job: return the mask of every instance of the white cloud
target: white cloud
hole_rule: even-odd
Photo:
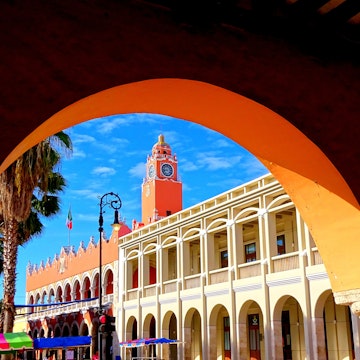
[[[201,167],[200,163],[199,165],[196,164],[192,161],[184,160],[186,161],[180,161],[179,166],[179,170],[180,168],[181,172],[196,171],[200,169]]]
[[[145,176],[145,163],[141,162],[134,166],[128,171],[131,176],[139,178],[144,178]]]
[[[126,126],[133,125],[136,123],[146,123],[153,124],[159,122],[159,115],[137,113],[125,114],[110,116],[102,119],[98,119],[97,124],[96,130],[101,134],[108,134],[112,132],[122,126]]]
[[[117,145],[109,142],[110,143],[101,143],[97,144],[97,147],[103,152],[101,153],[112,154],[117,153],[118,149]]]
[[[213,144],[215,147],[220,148],[227,148],[232,146],[232,145],[228,140],[224,139],[220,139],[216,140]]]
[[[96,175],[103,177],[106,177],[114,175],[117,172],[112,168],[103,166],[99,166],[99,167],[94,168],[91,173],[91,174]]]
[[[90,143],[96,142],[95,141],[96,139],[92,136],[84,134],[77,134],[75,133],[71,136],[73,144]]]
[[[222,157],[218,156],[218,157],[213,156],[211,157],[207,157],[203,159],[202,160],[205,167],[210,171],[212,171],[222,169],[227,169],[239,163],[242,157],[241,156],[227,157]]]
[[[76,198],[79,200],[83,198],[90,199],[97,199],[97,194],[91,189],[78,189],[80,190],[73,189],[75,190],[71,190],[68,192],[72,195],[71,196]]]
[[[71,159],[86,158],[87,156],[85,152],[76,147],[74,147]]]

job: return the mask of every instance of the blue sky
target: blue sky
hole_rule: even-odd
[[[98,240],[99,197],[108,192],[117,192],[122,201],[121,215],[130,228],[133,219],[141,221],[141,186],[145,173],[145,166],[147,155],[151,154],[152,147],[157,141],[158,135],[162,133],[178,158],[178,170],[183,186],[183,205],[184,209],[269,172],[256,158],[237,144],[220,134],[204,127],[187,121],[151,114],[130,114],[92,120],[66,130],[73,142],[74,150],[71,157],[63,159],[60,170],[67,181],[67,188],[61,195],[61,212],[53,218],[44,220],[45,230],[39,237],[34,238],[27,244],[19,249],[17,272],[17,289],[15,299],[15,304],[25,304],[25,289],[26,269],[27,263],[38,264],[59,254],[62,246],[73,245],[77,251],[81,240],[87,245],[91,236]],[[106,233],[110,235],[114,212],[109,208],[105,208],[104,227]],[[65,224],[70,206],[73,219],[73,229],[69,232]],[[2,286],[0,296],[2,297]]]

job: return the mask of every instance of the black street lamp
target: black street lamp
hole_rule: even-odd
[[[99,318],[103,314],[102,295],[102,241],[103,225],[103,221],[104,207],[108,206],[114,209],[114,223],[111,225],[115,231],[119,230],[121,226],[119,222],[119,210],[122,206],[122,202],[120,198],[117,194],[112,192],[104,194],[100,199],[100,203],[99,224],[99,308],[98,312]],[[98,330],[99,340],[98,338],[99,344],[98,343],[99,352],[99,360],[102,360],[103,356],[102,337],[102,333]]]

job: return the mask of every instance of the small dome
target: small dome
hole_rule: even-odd
[[[152,155],[161,154],[171,155],[171,148],[169,144],[165,142],[164,135],[162,134],[160,134],[158,138],[158,142],[154,144],[154,145],[152,149]]]

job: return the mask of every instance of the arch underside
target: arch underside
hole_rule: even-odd
[[[342,176],[321,150],[287,120],[265,107],[236,93],[203,82],[180,79],[155,79],[122,85],[91,95],[67,107],[55,114],[42,124],[15,148],[1,166],[0,172],[26,150],[49,135],[88,120],[117,114],[136,113],[151,113],[165,115],[194,122],[219,132],[241,145],[258,158],[280,182],[293,201],[310,230],[324,262],[334,291],[342,294],[348,291],[356,292],[360,287],[360,282],[356,271],[348,271],[350,264],[357,264],[357,246],[360,230],[359,204]]]

